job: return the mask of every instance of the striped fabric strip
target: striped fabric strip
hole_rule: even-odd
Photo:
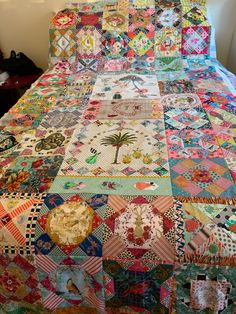
[[[115,257],[119,255],[126,247],[124,243],[117,236],[113,236],[104,244],[103,249],[103,256],[106,257]]]
[[[99,299],[95,294],[95,293],[90,290],[89,289],[87,296],[86,294],[86,298],[90,304],[92,304],[96,309],[100,309],[104,310],[105,305],[103,300]]]
[[[97,257],[89,257],[87,260],[80,265],[83,269],[87,271],[90,275],[94,275],[101,271],[102,267],[102,259]]]
[[[58,267],[58,265],[47,256],[45,255],[37,255],[36,257],[36,261],[37,267],[38,267],[45,272],[49,274],[52,271]]]
[[[169,208],[173,206],[173,199],[172,197],[164,196],[160,196],[156,198],[152,203],[153,206],[161,213],[165,213]]]
[[[196,251],[200,245],[201,245],[206,241],[208,240],[211,234],[211,232],[208,228],[204,226],[193,238],[190,242],[186,245],[185,250],[186,253],[190,253]]]
[[[110,195],[108,201],[108,205],[112,208],[117,211],[122,209],[123,208],[127,206],[127,201],[125,200],[120,196],[116,196]]]
[[[14,209],[11,213],[11,217],[14,218],[16,217],[24,211],[28,209],[34,204],[35,204],[36,200],[32,199],[28,200],[30,201],[25,202],[21,205]]]
[[[165,237],[161,237],[155,244],[154,242],[152,249],[156,255],[157,254],[163,261],[173,261],[175,258],[175,250],[168,241]]]
[[[52,310],[57,308],[64,300],[56,295],[55,293],[51,292],[46,298],[43,303],[45,307]]]
[[[6,226],[6,227],[19,244],[24,245],[26,241],[25,237],[22,235],[20,231],[12,221],[10,221]]]

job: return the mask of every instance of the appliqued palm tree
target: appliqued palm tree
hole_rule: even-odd
[[[135,88],[135,89],[140,90],[139,86],[136,84],[140,84],[140,85],[144,84],[144,80],[138,76],[136,75],[130,74],[132,75],[128,75],[118,80],[120,81],[127,82],[131,82]]]
[[[114,134],[106,137],[101,140],[101,145],[108,146],[112,146],[116,148],[116,151],[114,160],[113,164],[118,164],[118,160],[119,152],[120,148],[125,145],[127,146],[133,144],[134,144],[137,139],[138,138],[134,135],[127,132],[128,133],[121,134],[121,132],[118,133],[120,134]]]

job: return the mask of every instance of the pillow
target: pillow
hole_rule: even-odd
[[[87,2],[71,2],[67,4],[66,9],[61,11],[52,19],[50,27],[50,63],[55,64],[60,60],[64,59],[72,63],[76,60],[84,59],[85,64],[87,59],[103,59],[107,61],[120,59],[144,61],[154,58],[172,62],[173,59],[191,55],[208,55],[210,51],[211,28],[207,18],[207,13],[205,0],[141,0],[91,1]]]

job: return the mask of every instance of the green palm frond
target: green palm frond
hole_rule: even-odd
[[[120,146],[133,144],[136,140],[137,138],[136,136],[132,134],[126,133],[122,134],[121,133],[117,134],[114,134],[106,137],[101,140],[101,145],[107,146],[111,145],[112,146]]]
[[[129,75],[128,75],[124,77],[119,79],[119,81],[127,81],[138,82],[143,83],[144,81],[143,79],[136,75],[131,75],[133,74]]]

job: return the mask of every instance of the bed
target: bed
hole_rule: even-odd
[[[236,198],[235,91],[232,77],[217,61],[214,54],[214,33],[208,20],[204,0],[115,0],[89,3],[71,3],[53,17],[50,26],[49,68],[1,120],[0,200],[0,313],[8,314],[27,313],[80,313],[135,314],[162,313],[183,314],[202,313],[227,314],[236,313]]]

